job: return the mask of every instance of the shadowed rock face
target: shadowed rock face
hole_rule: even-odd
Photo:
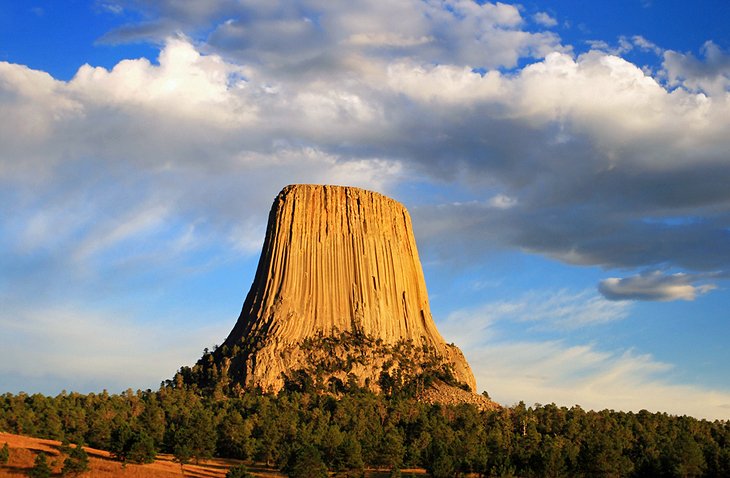
[[[238,321],[224,344],[228,349],[238,345],[243,352],[243,360],[234,360],[231,366],[246,369],[239,372],[243,383],[277,391],[283,384],[281,373],[300,368],[308,356],[295,350],[305,340],[344,332],[371,337],[387,345],[411,341],[415,347],[426,345],[450,365],[457,380],[475,388],[474,377],[461,352],[455,346],[446,344],[436,328],[431,315],[425,283],[408,212],[401,204],[380,194],[352,187],[312,185],[292,185],[284,188],[275,200],[270,213],[266,236],[257,272]],[[360,379],[377,379],[380,363],[372,363],[369,370],[355,370]]]

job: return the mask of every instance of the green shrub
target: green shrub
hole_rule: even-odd
[[[32,478],[50,478],[52,471],[48,463],[46,455],[44,452],[40,452],[36,457],[34,462],[34,466],[29,470],[28,475]]]
[[[69,455],[64,462],[62,469],[62,475],[72,475],[82,473],[89,470],[89,460],[88,455],[84,449],[78,444],[69,452]]]
[[[9,449],[7,441],[2,448],[0,450],[0,464],[5,464],[8,462],[9,458]]]
[[[291,456],[284,470],[289,478],[328,478],[328,470],[321,458],[319,451],[312,446],[305,446],[296,450]]]
[[[233,467],[228,470],[226,474],[226,478],[254,478],[252,474],[248,472],[248,470],[245,465],[238,465]]]

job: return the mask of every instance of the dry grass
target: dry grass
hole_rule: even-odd
[[[178,478],[183,476],[180,465],[172,461],[172,456],[163,454],[159,455],[154,463],[142,465],[130,464],[123,468],[120,462],[111,459],[108,452],[91,448],[84,447],[89,456],[90,470],[81,476],[88,478]],[[0,433],[0,447],[7,441],[10,451],[10,458],[7,464],[0,466],[0,477],[27,477],[27,472],[33,465],[35,457],[40,451],[45,452],[56,476],[60,476],[60,471],[63,464],[63,458],[59,450],[61,444],[57,441],[40,439],[4,433]],[[213,459],[199,464],[188,464],[184,466],[184,476],[188,478],[224,478],[229,467],[239,463],[235,460]],[[271,470],[261,470],[263,473],[256,472],[256,476],[280,477],[284,476]]]
[[[174,462],[171,455],[159,454],[154,463],[139,465],[130,464],[125,467],[111,458],[108,452],[87,447],[83,447],[89,456],[90,470],[82,474],[81,478],[183,478],[224,478],[227,470],[241,462],[237,460],[221,459],[217,458],[196,464],[188,464],[184,466],[184,476],[179,464]],[[10,457],[8,463],[0,466],[0,477],[18,477],[27,478],[27,472],[33,466],[36,455],[42,451],[47,455],[55,476],[61,476],[60,471],[63,464],[63,457],[59,450],[61,445],[59,441],[41,439],[5,433],[0,433],[0,447],[7,442],[10,450]],[[262,478],[282,478],[286,476],[277,470],[261,466],[248,465],[249,470],[254,476]],[[365,477],[372,478],[387,477],[389,472],[382,470],[368,470]],[[425,470],[404,470],[404,475],[413,474],[421,476],[425,475]]]

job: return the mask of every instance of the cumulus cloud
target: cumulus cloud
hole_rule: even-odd
[[[333,4],[327,1],[282,2],[275,7],[258,2],[218,0],[183,6],[175,2],[104,2],[108,6],[142,10],[161,36],[181,30],[198,38],[169,35],[156,63],[143,59],[124,60],[110,70],[84,64],[69,83],[19,65],[0,63],[3,112],[8,126],[1,130],[0,178],[6,180],[5,197],[26,205],[28,213],[16,215],[13,226],[32,239],[23,247],[41,243],[45,213],[60,204],[71,219],[51,242],[78,241],[97,231],[95,215],[122,221],[141,207],[166,212],[163,227],[176,221],[176,227],[230,237],[259,210],[266,211],[269,197],[285,183],[300,181],[334,181],[391,190],[409,180],[460,185],[463,199],[445,207],[418,199],[425,241],[440,242],[448,231],[468,254],[477,254],[492,247],[518,248],[571,263],[631,268],[672,266],[689,270],[730,269],[728,167],[730,100],[715,86],[698,95],[700,85],[723,84],[726,55],[710,42],[704,46],[704,60],[667,51],[664,68],[672,90],[620,56],[596,50],[575,58],[553,33],[524,31],[525,20],[515,5],[466,1]],[[625,38],[626,48],[656,48],[644,37]],[[507,71],[520,57],[533,59],[524,68]],[[34,198],[29,191],[42,187],[46,197]],[[84,200],[93,194],[98,209]]]
[[[701,58],[697,58],[691,53],[682,53],[669,50],[664,53],[664,72],[670,85],[684,87],[694,91],[704,92],[709,95],[720,96],[730,91],[730,54],[722,49],[712,41],[707,41],[700,50]]]
[[[279,9],[257,4],[219,1],[192,8],[157,1],[147,4],[161,23],[172,22],[194,33],[193,24],[213,29],[197,46],[184,38],[169,39],[156,66],[143,60],[124,61],[110,71],[85,66],[67,86],[47,77],[43,107],[40,94],[23,106],[27,110],[42,108],[31,123],[35,136],[48,134],[49,118],[62,115],[81,130],[97,111],[106,115],[94,124],[95,139],[137,136],[137,141],[109,145],[108,151],[124,150],[163,177],[179,165],[206,171],[250,169],[254,157],[276,169],[281,163],[275,158],[295,152],[308,164],[310,151],[346,170],[368,168],[371,185],[386,164],[384,183],[397,184],[407,177],[462,183],[473,199],[454,204],[446,218],[441,207],[419,211],[431,229],[464,237],[465,250],[475,253],[488,246],[516,247],[572,263],[619,267],[673,266],[693,270],[725,269],[730,266],[726,224],[730,171],[726,161],[729,102],[724,95],[699,95],[687,71],[701,70],[694,63],[723,65],[722,52],[706,45],[706,63],[686,57],[680,69],[669,54],[665,62],[673,91],[623,58],[598,49],[574,58],[554,35],[524,32],[521,13],[514,5],[452,1],[445,7],[439,2],[369,3],[341,6],[317,2],[284,2]],[[621,48],[657,49],[649,40],[638,36],[624,38]],[[537,59],[522,69],[507,73],[492,68],[513,66],[521,56]],[[469,243],[468,237],[493,238]],[[176,158],[166,163],[148,158]],[[43,75],[27,72],[36,82]],[[676,222],[686,216],[697,220]]]
[[[26,276],[38,270],[38,280],[54,282],[50,267],[66,272],[86,269],[94,261],[151,254],[150,244],[159,243],[158,258],[186,252],[186,248],[168,247],[170,243],[192,246],[229,239],[235,248],[252,253],[251,240],[242,240],[241,228],[264,222],[270,201],[280,188],[291,182],[326,182],[353,184],[385,191],[400,172],[399,160],[367,156],[345,158],[338,152],[316,146],[316,135],[328,136],[327,131],[317,131],[312,122],[343,122],[342,130],[357,129],[356,123],[374,121],[375,112],[355,94],[314,88],[308,91],[273,91],[271,85],[248,82],[249,69],[224,61],[220,56],[200,54],[188,40],[179,37],[170,39],[155,65],[144,59],[123,61],[111,70],[84,65],[70,82],[57,81],[44,73],[8,63],[0,64],[3,110],[9,126],[0,129],[4,146],[0,158],[0,181],[4,186],[2,194],[4,260],[10,270]],[[310,139],[297,141],[299,134]]]
[[[463,237],[496,237],[492,244],[516,246],[572,263],[627,267],[670,264],[691,269],[715,269],[728,267],[727,192],[723,185],[730,175],[724,148],[730,146],[720,131],[730,105],[725,97],[708,97],[680,89],[669,92],[635,65],[615,56],[592,52],[576,58],[558,52],[524,68],[518,75],[508,77],[492,71],[484,75],[445,66],[409,68],[401,66],[390,86],[407,95],[419,106],[438,104],[440,109],[410,119],[409,131],[427,131],[428,145],[417,153],[420,163],[441,176],[459,177],[475,190],[492,194],[493,188],[516,201],[516,205],[501,213],[469,202],[418,210],[424,221],[446,222],[442,230],[460,231]],[[481,240],[468,249],[473,251],[491,242]]]
[[[447,63],[453,61],[484,67],[514,66],[519,58],[525,56],[540,57],[550,51],[562,48],[556,35],[544,32],[528,32],[521,29],[524,20],[516,6],[498,2],[476,3],[470,0],[381,2],[361,1],[342,4],[317,0],[294,1],[288,0],[269,5],[256,1],[233,2],[226,0],[202,2],[196,7],[183,7],[165,0],[150,2],[128,2],[155,20],[141,24],[129,24],[106,35],[106,41],[131,41],[146,38],[162,39],[178,31],[213,30],[205,40],[210,47],[243,61],[259,64],[262,68],[273,69],[280,74],[308,74],[313,69],[333,75],[350,69],[353,56],[366,55],[385,58],[403,55],[423,61]]]
[[[445,193],[412,197],[409,203],[421,247],[453,260],[461,254],[473,263],[479,255],[500,248],[540,254],[569,263],[635,270],[674,268],[687,271],[687,286],[701,292],[694,278],[704,271],[730,271],[730,162],[730,98],[727,94],[727,54],[712,43],[706,44],[699,59],[688,53],[665,52],[665,77],[652,77],[607,47],[576,56],[553,32],[529,31],[518,7],[502,3],[478,3],[466,0],[385,2],[262,1],[147,2],[107,0],[104,9],[141,12],[141,20],[108,33],[104,41],[152,40],[161,42],[158,60],[128,59],[109,69],[84,64],[69,82],[22,65],[0,62],[0,104],[4,121],[0,131],[0,251],[7,290],[18,298],[53,297],[53,292],[72,282],[101,283],[100,278],[167,265],[171,276],[203,249],[213,255],[255,254],[271,199],[282,186],[294,182],[339,183],[371,188],[396,196],[414,184]],[[528,324],[567,329],[588,325],[590,313],[609,321],[621,317],[621,303],[567,296],[560,298],[563,308],[584,321],[547,313]],[[616,48],[655,49],[647,39],[626,37]],[[612,285],[625,294],[642,280],[629,278]]]
[[[599,283],[598,289],[608,300],[653,300],[662,301],[685,300],[692,301],[699,295],[706,293],[716,288],[715,284],[707,284],[693,285],[694,282],[706,280],[707,275],[695,275],[683,273],[664,274],[660,271],[652,271],[635,276],[624,278],[610,278],[603,280]]]

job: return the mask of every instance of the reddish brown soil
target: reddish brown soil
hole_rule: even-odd
[[[182,475],[180,464],[173,462],[171,455],[160,454],[154,463],[141,465],[128,464],[124,469],[121,463],[111,458],[108,452],[87,447],[83,447],[89,456],[89,471],[82,474],[81,478],[182,478],[223,478],[230,467],[240,463],[236,460],[222,459],[212,459],[197,464],[186,464]],[[0,466],[0,478],[9,477],[27,478],[27,472],[33,466],[36,455],[42,451],[46,454],[54,472],[54,477],[59,477],[64,458],[59,451],[61,443],[57,441],[34,438],[19,435],[0,433],[0,448],[4,443],[8,443],[10,454],[8,463]],[[276,470],[254,465],[247,465],[250,472],[259,478],[282,478],[287,476]],[[370,478],[388,477],[388,472],[371,470],[366,472],[366,476]],[[411,473],[421,476],[425,474],[425,470],[404,470],[404,474]]]

